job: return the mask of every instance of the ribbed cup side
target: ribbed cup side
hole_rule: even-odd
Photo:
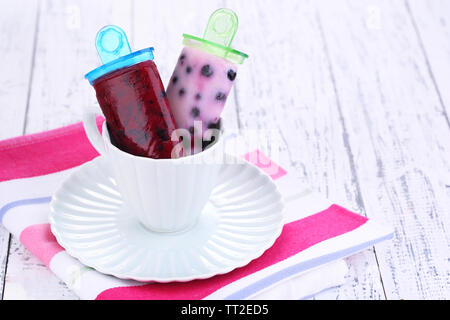
[[[184,161],[145,161],[149,159],[125,157],[116,159],[113,164],[118,187],[127,206],[131,208],[136,217],[150,230],[162,232],[169,232],[180,231],[194,223],[208,200],[214,186],[221,167],[221,163],[203,163],[201,156],[198,163],[192,163],[191,158]]]

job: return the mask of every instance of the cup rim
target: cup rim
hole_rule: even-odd
[[[216,142],[208,148],[198,153],[180,157],[181,158],[170,158],[158,159],[147,157],[134,155],[124,151],[120,149],[111,143],[106,120],[102,123],[102,135],[104,142],[108,144],[108,148],[112,148],[116,152],[132,159],[142,159],[139,161],[147,161],[152,162],[156,161],[161,163],[162,162],[181,162],[189,160],[189,161],[206,156],[219,146],[223,140],[223,121],[222,121],[221,133],[217,142]]]

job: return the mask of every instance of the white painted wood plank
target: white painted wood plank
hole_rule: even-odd
[[[11,245],[7,274],[7,283],[3,299],[8,300],[75,300],[79,299],[75,294],[29,251],[19,242],[17,238],[13,237]]]
[[[234,42],[234,47],[248,53],[250,57],[241,68],[236,81],[237,104],[241,130],[244,135],[250,135],[249,130],[273,131],[275,139],[269,147],[264,140],[259,141],[259,147],[271,151],[279,150],[289,156],[282,161],[287,161],[296,169],[293,173],[303,182],[333,201],[363,214],[365,210],[361,202],[358,187],[350,165],[348,151],[343,138],[344,134],[336,104],[336,100],[319,28],[316,17],[315,2],[274,1],[226,1],[227,6],[235,10],[240,18],[240,27]],[[385,299],[374,254],[370,250],[346,260],[351,265],[347,284],[330,292],[334,299]]]
[[[36,1],[21,0],[9,5],[4,4],[0,13],[0,51],[1,71],[3,75],[0,79],[0,119],[9,119],[6,121],[2,121],[2,125],[0,129],[0,140],[23,134],[22,133],[24,120],[28,99],[30,75],[31,74],[33,59],[33,53],[38,6]],[[20,16],[20,23],[18,20]]]
[[[379,1],[374,4],[370,1],[347,1],[338,3],[322,1],[316,13],[322,27],[340,108],[345,125],[365,208],[368,216],[390,224],[395,228],[395,240],[375,246],[387,299],[448,299],[450,295],[448,285],[449,263],[448,209],[450,202],[446,188],[449,178],[450,133],[447,122],[442,113],[443,109],[432,83],[417,37],[403,1]]]
[[[130,34],[131,27],[131,2],[117,1],[67,1],[41,1],[34,66],[29,107],[25,129],[26,133],[32,133],[54,128],[81,120],[83,109],[97,104],[94,91],[83,75],[101,64],[94,46],[95,35],[102,26],[109,24],[116,24],[122,27]],[[76,298],[65,285],[34,257],[18,242],[14,241],[11,246],[5,283],[4,294],[4,299],[13,299],[24,295],[29,299],[67,299]],[[17,14],[14,18],[20,20],[21,16]]]
[[[27,118],[26,132],[31,133],[53,128],[79,121],[84,109],[89,107],[98,106],[93,89],[84,77],[86,73],[101,65],[94,43],[97,31],[106,24],[115,24],[121,26],[129,35],[131,31],[131,3],[124,1],[88,1],[67,1],[42,1],[40,21],[38,28],[36,55],[32,83],[29,112]]]
[[[26,110],[29,87],[30,75],[32,68],[35,28],[37,16],[37,1],[30,2],[25,0],[21,0],[12,5],[3,5],[0,14],[0,51],[1,71],[3,75],[0,79],[0,119],[2,119],[2,125],[0,128],[0,140],[8,138],[22,134]],[[10,235],[1,225],[0,230],[0,299],[2,299]],[[23,23],[17,24],[17,16],[23,17]]]
[[[434,86],[437,94],[443,107],[443,111],[450,127],[449,117],[450,109],[450,71],[450,1],[444,0],[437,0],[431,1],[421,0],[405,1],[408,12],[412,19],[413,26],[418,34],[420,45],[427,63],[427,68]]]

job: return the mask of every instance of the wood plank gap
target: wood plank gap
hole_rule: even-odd
[[[26,133],[27,126],[27,122],[28,114],[30,106],[30,102],[32,86],[34,71],[35,62],[36,56],[37,43],[39,30],[40,12],[41,3],[39,1],[38,6],[36,12],[35,31],[33,41],[33,46],[31,60],[31,68],[28,82],[28,86],[26,106],[24,116],[24,118],[22,134]],[[9,246],[8,249],[9,251]]]
[[[2,289],[0,295],[0,300],[3,300],[5,290],[6,276],[8,268],[9,252],[10,254],[11,242],[12,237],[11,233],[9,233],[8,238],[8,243],[5,261],[4,266],[2,284]]]
[[[442,114],[446,120],[447,124],[450,130],[450,121],[449,117],[447,113],[446,107],[444,102],[432,69],[422,38],[420,32],[409,5],[408,0],[404,0],[405,7],[409,18],[410,18],[413,28],[417,38],[419,47],[423,55],[426,67],[432,82],[434,88],[438,97],[438,99],[442,109]]]
[[[378,257],[375,246],[373,246],[373,251],[379,274],[379,278],[381,283],[381,285],[385,299],[386,300],[387,300],[387,296],[385,287],[381,271],[380,266],[379,260]]]
[[[343,115],[342,110],[340,99],[338,93],[332,64],[323,29],[322,24],[319,13],[316,10],[316,19],[318,24],[319,30],[321,36],[328,67],[330,77],[332,84],[339,116],[339,119],[342,127],[343,135],[343,142],[349,159],[351,172],[352,176],[352,181],[356,187],[356,202],[358,206],[358,209],[366,215],[365,206],[363,201],[358,178],[357,176],[355,163],[354,158],[349,141],[348,133]]]
[[[30,73],[28,81],[27,95],[26,106],[24,116],[24,120],[22,126],[22,134],[25,134],[27,120],[27,116],[29,108],[30,99],[33,74],[34,64],[36,54],[37,40],[37,36],[39,23],[40,7],[40,3],[38,3],[38,7],[36,11],[35,32],[33,38],[33,43],[31,59],[31,66]],[[4,300],[5,289],[6,285],[6,277],[8,270],[8,264],[11,246],[12,236],[10,232],[8,235],[8,243],[7,247],[5,260],[4,265],[4,270],[2,270],[3,277],[1,280],[1,285],[0,300]]]
[[[367,216],[360,186],[359,181],[356,170],[353,153],[349,141],[347,128],[345,122],[342,111],[342,107],[337,89],[335,77],[331,59],[328,48],[326,38],[324,33],[320,16],[319,12],[316,9],[316,19],[324,49],[325,56],[334,93],[339,116],[340,123],[342,127],[343,142],[346,150],[349,161],[350,168],[352,176],[352,180],[356,188],[356,196],[355,200],[358,206],[360,212]],[[373,247],[373,251],[378,271],[381,284],[383,291],[384,299],[387,300],[387,297],[385,288],[375,247]]]

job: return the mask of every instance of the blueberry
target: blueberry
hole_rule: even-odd
[[[195,118],[199,116],[200,112],[199,108],[197,107],[193,107],[191,111],[191,115]]]
[[[225,94],[222,92],[218,92],[215,97],[215,99],[219,101],[223,101],[226,100],[226,94]]]
[[[127,85],[133,87],[133,88],[138,84],[142,82],[142,76],[140,72],[136,71],[134,72],[133,72],[124,77],[123,78],[123,79]]]
[[[177,76],[174,76],[172,79],[172,83],[175,84],[178,80]]]
[[[203,151],[210,145],[215,141],[215,137],[213,135],[211,141],[205,140],[202,141],[202,151]]]
[[[163,141],[168,141],[169,139],[169,138],[168,134],[166,130],[161,128],[157,128],[156,131],[157,136]]]
[[[201,69],[201,74],[206,77],[210,77],[214,73],[210,65],[208,64],[206,65],[204,65]]]
[[[227,73],[227,76],[230,81],[234,81],[236,77],[236,72],[234,70],[230,69]]]
[[[180,97],[184,95],[185,93],[185,89],[183,88],[181,88],[178,93]]]
[[[198,93],[195,95],[195,99],[198,100],[202,99],[201,98],[201,94],[199,93]]]
[[[220,129],[221,125],[221,121],[220,119],[216,122],[210,122],[207,127],[209,129]]]
[[[161,91],[161,95],[163,98],[167,97],[167,95],[165,91],[163,91],[165,90]]]
[[[186,73],[189,74],[192,72],[192,67],[191,66],[187,66],[186,69]]]
[[[179,58],[179,60],[181,64],[182,66],[186,57],[183,53]]]
[[[195,131],[193,126],[192,125],[189,129],[190,134],[194,134],[194,130]]]
[[[208,142],[208,140],[203,140],[202,143],[202,150],[204,150],[209,146],[215,142],[216,138],[213,134]]]

